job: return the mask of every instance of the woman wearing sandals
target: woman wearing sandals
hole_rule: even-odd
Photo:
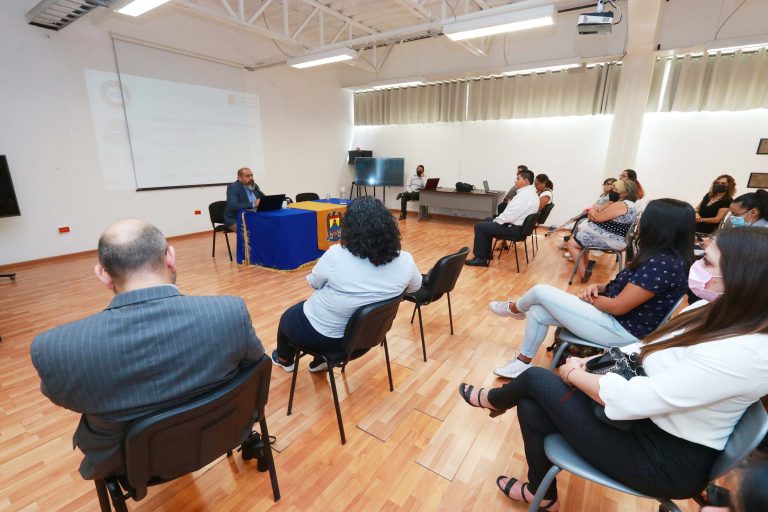
[[[589,221],[579,225],[578,229],[566,244],[566,248],[572,260],[576,260],[583,247],[592,247],[619,250],[623,250],[626,245],[626,235],[631,225],[637,217],[637,211],[634,203],[637,199],[637,190],[632,180],[624,181],[619,180],[613,183],[613,190],[618,193],[618,200],[594,207],[588,213]],[[589,261],[589,252],[587,251],[581,260],[577,271],[583,282],[587,282],[591,276],[594,261]]]
[[[673,199],[661,199],[650,202],[642,218],[638,253],[612,281],[606,284],[590,285],[577,296],[548,285],[536,285],[515,301],[490,302],[489,306],[492,312],[500,316],[527,319],[522,347],[519,355],[504,366],[493,371],[500,377],[514,378],[531,366],[531,361],[547,335],[549,326],[564,327],[579,337],[609,345],[625,345],[642,339],[658,327],[662,320],[687,289],[688,271],[694,259],[694,210],[689,204]]]
[[[585,460],[609,476],[645,494],[666,499],[686,499],[700,492],[707,484],[710,469],[744,411],[768,392],[768,294],[764,293],[768,275],[768,230],[750,227],[724,232],[707,248],[704,259],[695,263],[690,272],[698,277],[690,285],[699,287],[701,274],[708,276],[703,286],[713,294],[713,302],[682,314],[641,342],[622,348],[625,353],[638,353],[647,376],[625,380],[617,374],[595,375],[584,371],[585,359],[571,358],[554,373],[542,368],[531,368],[514,381],[490,391],[462,384],[459,393],[471,406],[489,409],[495,416],[516,405],[528,464],[528,484],[513,478],[499,477],[497,484],[510,499],[530,501],[551,465],[542,447],[545,436],[559,432]],[[594,413],[592,401],[605,406],[605,415],[614,420],[635,420],[629,430],[619,430],[600,420]],[[558,510],[556,485],[545,491],[544,510]]]

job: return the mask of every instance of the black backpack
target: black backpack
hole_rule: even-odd
[[[472,185],[467,183],[457,182],[455,186],[456,188],[456,192],[470,192],[474,190],[476,188]]]

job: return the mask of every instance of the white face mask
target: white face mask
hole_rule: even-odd
[[[724,276],[718,276],[712,275],[709,271],[704,268],[702,260],[697,260],[690,268],[688,281],[690,290],[697,296],[711,303],[715,301],[723,294],[706,289],[706,285],[714,278],[721,278]]]

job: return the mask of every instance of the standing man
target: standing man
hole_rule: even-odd
[[[237,170],[237,180],[231,184],[227,186],[227,202],[224,214],[224,221],[226,226],[233,231],[236,229],[237,221],[237,215],[240,210],[254,208],[258,206],[261,197],[265,195],[254,181],[251,169],[245,167]]]
[[[245,304],[240,297],[195,297],[182,295],[176,287],[175,251],[156,227],[135,219],[117,221],[103,233],[98,244],[99,263],[95,266],[96,277],[116,295],[104,311],[37,335],[31,346],[32,361],[40,376],[42,393],[54,403],[82,415],[72,441],[85,455],[79,467],[84,479],[96,479],[124,472],[122,441],[129,421],[183,402],[207,392],[233,378],[240,368],[256,363],[265,354],[262,345],[255,333]],[[243,441],[250,433],[250,424],[242,436]]]
[[[416,175],[412,176],[409,181],[404,192],[398,194],[396,199],[401,200],[401,212],[399,220],[404,220],[407,216],[407,202],[410,201],[419,199],[419,191],[425,187],[426,179],[424,176],[425,169],[423,165],[419,164],[416,169]]]
[[[490,219],[476,223],[474,227],[474,258],[466,261],[465,265],[487,267],[491,258],[491,243],[494,235],[507,235],[518,236],[522,234],[522,226],[526,217],[531,214],[538,212],[539,200],[537,193],[533,185],[534,175],[529,169],[518,172],[515,184],[516,193],[503,212],[494,219]]]
[[[497,214],[500,215],[505,209],[508,203],[515,195],[517,191],[515,186],[513,185],[511,189],[507,193],[503,199],[499,204],[497,208]],[[529,170],[526,165],[521,164],[517,166],[517,173],[518,173],[524,170]]]

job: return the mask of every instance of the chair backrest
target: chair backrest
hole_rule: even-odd
[[[671,308],[662,319],[657,328],[662,326],[666,324],[671,318],[675,312],[680,306],[687,296],[683,293],[680,298],[676,300],[674,304]]]
[[[348,362],[353,353],[361,353],[382,343],[391,327],[402,299],[402,293],[396,297],[362,306],[358,308],[347,323],[342,341],[342,345],[346,354],[346,361]]]
[[[315,200],[319,199],[319,195],[315,193],[311,192],[307,193],[300,193],[296,195],[296,202],[309,201]]]
[[[441,257],[429,272],[424,280],[426,289],[429,291],[429,301],[434,300],[442,294],[451,292],[454,288],[469,253],[469,247],[463,247],[457,252],[453,254]]]
[[[226,201],[217,201],[209,204],[209,214],[212,225],[219,224],[224,224],[224,212],[226,208]]]
[[[736,425],[722,453],[716,460],[710,472],[710,480],[717,479],[740,464],[760,443],[765,437],[768,432],[768,415],[761,401],[757,401],[748,407]]]
[[[540,211],[538,215],[537,224],[542,225],[545,223],[550,213],[554,207],[554,204],[551,202],[544,206],[544,208]]]
[[[527,216],[522,226],[523,237],[531,236],[536,226],[537,220],[538,220],[539,212],[535,212]]]
[[[250,432],[253,424],[263,416],[268,397],[272,363],[265,355],[257,364],[241,368],[235,376],[219,387],[197,398],[131,422],[125,435],[124,448],[126,479],[132,491],[133,498],[139,500],[146,496],[147,483],[170,480],[200,469],[228,451],[242,443]]]

